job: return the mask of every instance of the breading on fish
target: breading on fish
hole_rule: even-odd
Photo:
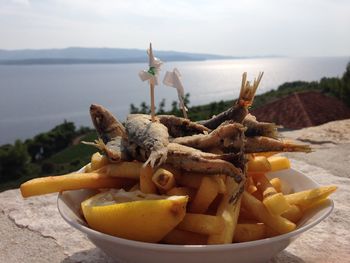
[[[128,155],[124,146],[126,138],[126,132],[124,126],[114,117],[112,113],[102,106],[93,103],[90,107],[90,113],[92,121],[97,132],[99,137],[99,139],[92,142],[87,142],[83,141],[82,143],[89,145],[95,146],[107,156],[111,162],[119,162],[123,160],[129,160],[130,158]]]
[[[186,136],[189,136],[197,134],[205,134],[211,131],[210,130],[210,129],[198,123],[190,121],[189,119],[184,118],[171,115],[158,115],[157,117],[161,123],[167,127],[169,135],[174,138]]]
[[[132,114],[127,117],[127,120],[125,125],[128,138],[128,143],[134,144],[140,148],[144,151],[148,158],[145,163],[146,166],[149,163],[152,167],[157,166],[165,162],[167,158],[167,153],[168,151],[167,146],[169,142],[169,136],[167,127],[162,124],[158,121],[152,122],[150,115],[138,114]]]
[[[126,132],[124,126],[114,117],[112,113],[102,106],[96,104],[92,104],[90,107],[90,113],[92,121],[97,132],[99,136],[103,141],[105,143],[109,142],[109,141],[118,136],[125,137],[126,137]]]
[[[246,154],[247,153],[270,152],[303,152],[308,153],[312,151],[309,145],[303,144],[298,144],[288,140],[279,140],[267,137],[261,136],[256,136],[254,137],[246,137],[245,148],[244,150]]]
[[[234,196],[231,197],[231,202],[236,202],[241,192],[243,191],[245,182],[245,175],[244,170],[239,169],[234,165],[231,162],[239,161],[244,167],[244,163],[239,158],[243,155],[231,154],[223,154],[221,155],[203,152],[199,150],[186,146],[175,143],[168,143],[168,157],[166,163],[176,168],[191,172],[216,175],[217,174],[225,174],[233,178],[236,183],[236,186],[234,191]]]
[[[208,134],[200,134],[189,136],[175,138],[172,142],[192,147],[197,149],[206,150],[213,148],[217,148],[219,145],[224,148],[228,149],[232,149],[232,152],[241,152],[243,148],[244,144],[244,135],[245,129],[243,125],[236,123],[227,123],[229,124],[224,123],[210,133]]]
[[[273,123],[263,122],[261,122],[257,121],[256,117],[250,114],[248,114],[244,119],[242,123],[247,129],[245,133],[246,136],[249,137],[260,136],[264,136],[274,138],[278,138],[278,131],[277,129],[283,127]]]

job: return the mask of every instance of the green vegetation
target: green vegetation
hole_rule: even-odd
[[[293,93],[298,92],[317,91],[337,98],[349,106],[350,106],[350,64],[349,62],[343,75],[342,78],[323,78],[319,81],[308,82],[302,81],[287,82],[279,86],[276,90],[274,89],[263,94],[255,96],[254,102],[251,109],[256,109],[266,104],[287,96]],[[214,102],[204,105],[189,107],[188,115],[191,120],[196,121],[212,118],[211,117],[218,114],[232,106],[236,102],[233,100]],[[157,114],[171,114],[182,117],[182,112],[177,108],[178,103],[174,100],[171,104],[171,110],[164,113],[165,103],[164,99],[160,105],[159,105]],[[139,107],[135,107],[135,105],[131,104],[130,109],[130,113],[150,113],[149,107],[146,102],[142,102]],[[189,106],[189,99],[190,95],[186,93],[186,100],[185,104]]]
[[[65,121],[48,132],[39,134],[32,139],[27,140],[23,142],[18,139],[13,145],[7,144],[0,147],[0,191],[12,188],[17,188],[23,182],[32,178],[37,177],[55,174],[62,174],[74,171],[78,169],[89,162],[92,153],[97,151],[92,147],[77,143],[81,140],[92,141],[97,137],[96,133],[89,128],[83,127],[76,130],[74,123]],[[289,95],[295,92],[303,92],[313,90],[321,92],[338,98],[350,107],[350,62],[341,78],[323,78],[319,81],[311,82],[298,81],[281,84],[277,90],[272,90],[261,95],[257,95],[254,101],[253,108],[258,108],[268,103]],[[233,105],[234,100],[214,102],[205,105],[189,107],[188,117],[194,121],[206,119],[225,110]],[[171,110],[165,111],[165,99],[163,99],[157,108],[157,114],[172,114],[178,116],[183,116],[176,101],[171,102]],[[150,109],[147,103],[142,102],[139,107],[132,104],[130,106],[130,113],[149,113]],[[186,93],[185,104],[190,105],[190,95]]]
[[[12,188],[17,187],[23,182],[31,178],[54,174],[67,173],[78,169],[85,163],[87,163],[92,153],[97,151],[91,147],[84,145],[73,145],[76,138],[81,138],[88,141],[97,138],[96,133],[89,128],[82,127],[76,131],[74,123],[65,121],[48,132],[39,134],[33,138],[25,141],[17,140],[13,145],[7,144],[0,147],[0,191]]]

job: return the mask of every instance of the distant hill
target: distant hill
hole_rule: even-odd
[[[148,58],[145,50],[135,49],[109,48],[94,48],[70,47],[69,48],[59,49],[34,49],[12,50],[0,50],[0,64],[5,65],[19,65],[42,64],[74,64],[97,63],[128,63],[147,62]],[[226,59],[239,58],[237,57],[206,54],[171,51],[161,51],[155,50],[155,54],[163,61],[194,61],[220,59]]]

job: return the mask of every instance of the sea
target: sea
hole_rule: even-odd
[[[93,103],[101,104],[110,110],[123,122],[129,112],[131,103],[138,107],[143,102],[150,103],[150,92],[148,83],[141,81],[138,75],[139,71],[147,68],[147,64],[139,63],[129,64],[87,64],[65,65],[0,65],[0,145],[13,142],[17,139],[25,140],[34,136],[39,133],[47,131],[66,120],[74,122],[77,127],[84,126],[92,126],[89,114],[89,106]],[[155,102],[157,106],[162,99],[166,99],[166,108],[170,108],[172,101],[177,101],[177,94],[176,89],[162,85],[162,81],[166,71],[172,71],[175,67],[180,71],[183,84],[186,93],[190,93],[190,106],[203,104],[215,101],[237,99],[239,92],[242,73],[247,72],[249,80],[253,80],[261,71],[265,73],[257,93],[260,94],[275,88],[284,83],[297,80],[308,81],[316,81],[324,77],[342,77],[350,57],[278,58],[258,58],[223,60],[192,61],[184,62],[167,62],[163,64],[159,79],[159,84],[155,89]]]

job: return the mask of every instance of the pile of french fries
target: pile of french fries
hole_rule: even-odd
[[[231,202],[235,184],[232,178],[223,174],[211,175],[189,173],[177,170],[170,166],[162,166],[154,170],[149,166],[145,166],[139,162],[123,162],[115,164],[109,162],[105,156],[95,153],[83,173],[74,173],[60,176],[36,178],[21,185],[21,194],[25,197],[69,190],[84,189],[123,188],[129,191],[139,190],[147,194],[178,195],[189,195],[189,200],[184,218],[179,225],[164,237],[161,243],[187,245],[222,244],[251,241],[279,235],[293,231],[306,210],[322,202],[337,189],[334,185],[290,194],[282,194],[282,181],[278,178],[268,179],[265,173],[290,168],[290,162],[286,157],[271,155],[275,153],[250,155],[247,167],[247,179],[244,192],[236,202]]]

